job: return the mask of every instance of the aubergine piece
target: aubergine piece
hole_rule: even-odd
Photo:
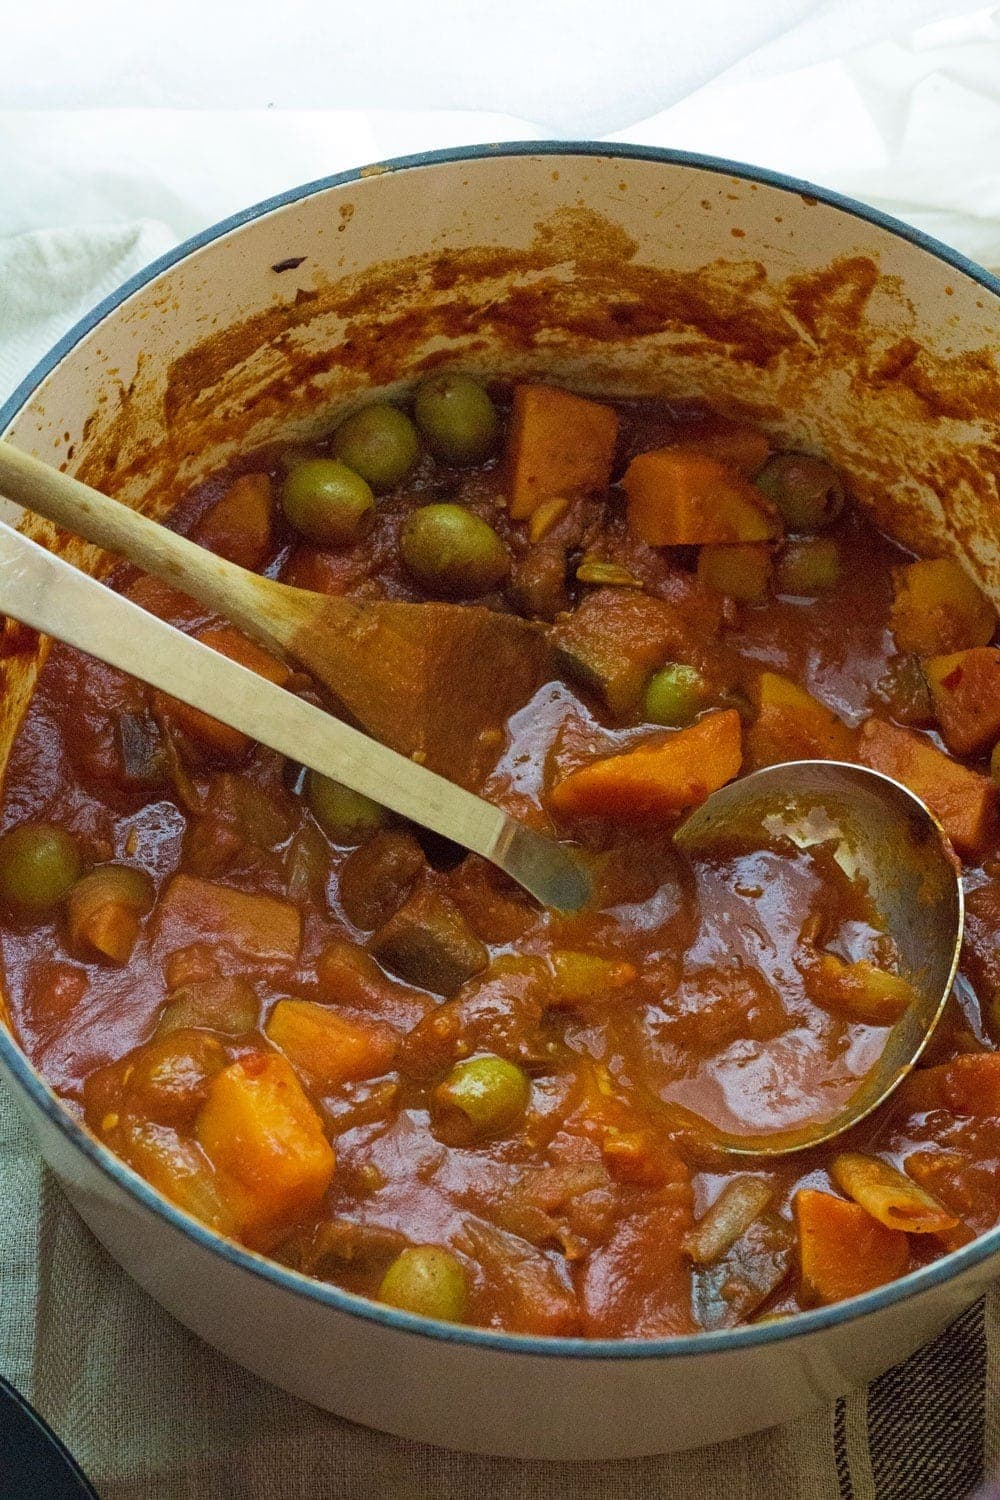
[[[489,957],[487,949],[476,937],[460,910],[448,897],[424,884],[416,889],[393,916],[376,932],[369,944],[370,950],[384,968],[409,983],[443,996],[454,995],[465,981],[485,968]]]

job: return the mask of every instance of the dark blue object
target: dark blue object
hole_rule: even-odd
[[[14,1387],[0,1377],[0,1495],[5,1500],[98,1500],[97,1495],[68,1451],[40,1417]]]

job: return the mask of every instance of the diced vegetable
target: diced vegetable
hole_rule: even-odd
[[[168,951],[205,939],[251,959],[294,961],[298,956],[301,939],[301,919],[298,909],[291,903],[266,895],[249,893],[184,874],[173,876],[156,908],[155,920],[160,942]]]
[[[411,1247],[403,1251],[389,1267],[379,1287],[378,1299],[386,1304],[414,1314],[447,1322],[461,1322],[465,1316],[468,1298],[468,1281],[464,1267],[457,1257],[442,1247],[425,1245]]]
[[[758,428],[738,423],[725,423],[703,429],[681,438],[672,446],[678,451],[706,456],[726,465],[748,480],[753,478],[766,462],[772,450],[770,439]]]
[[[632,532],[652,546],[763,542],[781,535],[780,520],[760,492],[734,470],[711,458],[672,447],[641,453],[632,460],[621,481],[628,498],[628,521]]]
[[[239,1233],[241,1218],[236,1202],[240,1194],[231,1190],[224,1196],[216,1173],[197,1144],[179,1135],[173,1127],[130,1115],[115,1120],[113,1128],[96,1127],[101,1137],[155,1188],[176,1205],[219,1233],[230,1235]]]
[[[642,588],[642,580],[633,573],[619,564],[602,558],[595,553],[588,553],[581,560],[576,569],[575,576],[577,582],[590,585],[635,588]]]
[[[64,900],[80,875],[81,859],[76,840],[66,831],[52,824],[25,822],[8,829],[0,839],[0,898],[17,909],[37,914],[56,906]]]
[[[773,569],[770,545],[764,542],[709,544],[700,547],[697,566],[697,576],[706,585],[718,593],[749,604],[764,604],[771,590]]]
[[[756,1323],[772,1320],[781,1314],[753,1317],[787,1278],[791,1265],[794,1236],[791,1225],[776,1213],[766,1211],[747,1227],[720,1259],[708,1266],[694,1266],[692,1280],[692,1305],[699,1325],[707,1330],[732,1327],[751,1318]]]
[[[748,1176],[734,1178],[727,1183],[710,1208],[685,1237],[685,1251],[694,1263],[702,1265],[712,1264],[722,1258],[737,1240],[766,1210],[774,1195],[774,1185],[761,1178]]]
[[[544,544],[531,546],[515,563],[508,586],[508,594],[517,611],[528,617],[553,621],[571,609],[571,601],[567,587],[568,547],[554,538]],[[542,515],[543,506],[535,515]]]
[[[782,552],[777,565],[776,589],[778,593],[808,597],[832,591],[840,582],[840,548],[833,538],[821,537],[787,543]]]
[[[192,1029],[179,1029],[166,1034],[158,1034],[131,1055],[126,1086],[129,1109],[164,1124],[179,1126],[190,1123],[207,1098],[211,1081],[227,1063],[227,1055],[222,1042],[203,1031]]]
[[[663,1133],[648,1127],[625,1129],[612,1125],[604,1124],[601,1130],[601,1146],[602,1158],[610,1176],[615,1182],[628,1183],[656,1190],[672,1180],[676,1156],[672,1143],[664,1137]]]
[[[522,1122],[530,1097],[530,1082],[522,1069],[507,1059],[493,1055],[484,1055],[460,1061],[454,1065],[432,1094],[432,1114],[438,1133],[450,1144],[468,1144],[512,1132]]]
[[[529,541],[533,546],[545,538],[548,534],[568,512],[571,502],[568,498],[555,498],[541,503],[530,515],[527,526]]]
[[[944,1097],[948,1108],[959,1115],[1000,1117],[1000,1053],[965,1053],[947,1064],[944,1077]]]
[[[807,995],[819,1006],[868,1025],[879,1026],[893,1026],[914,1002],[916,997],[912,985],[905,979],[864,959],[850,962],[832,953],[819,953],[803,964],[803,974]]]
[[[710,713],[695,724],[653,744],[643,744],[624,753],[593,761],[559,781],[550,792],[549,805],[560,814],[576,816],[600,816],[627,823],[657,816],[671,816],[700,802],[739,773],[742,756],[740,718],[736,709]]]
[[[964,651],[931,657],[924,662],[924,669],[930,689],[934,710],[946,745],[951,752],[961,756],[978,754],[990,747],[1000,736],[1000,648],[979,647]]]
[[[956,848],[963,853],[975,853],[982,849],[989,838],[995,815],[997,790],[990,778],[958,764],[917,733],[871,718],[861,727],[859,753],[863,763],[901,782],[923,800],[939,820]]]
[[[211,758],[234,761],[244,756],[251,742],[247,735],[166,694],[156,691],[153,696],[156,705],[200,750]],[[279,686],[284,686],[291,675],[290,669],[276,657],[233,628],[224,626],[202,629],[196,633],[196,638],[205,645]]]
[[[468,979],[486,967],[489,955],[483,944],[477,939],[460,911],[448,897],[429,886],[416,888],[399,909],[376,933],[371,941],[371,951],[385,967],[405,980],[437,994],[452,995]]]
[[[763,766],[789,760],[821,758],[844,760],[853,758],[853,734],[834,712],[791,679],[776,672],[761,672],[753,691],[757,714],[747,733],[747,753],[755,766]]]
[[[462,1249],[468,1248],[487,1278],[491,1297],[503,1312],[503,1327],[525,1334],[569,1337],[579,1332],[579,1306],[567,1273],[561,1275],[556,1263],[528,1241],[479,1220],[466,1220],[462,1233]]]
[[[359,475],[377,492],[392,489],[406,478],[419,460],[420,444],[416,429],[406,413],[387,403],[374,403],[350,415],[335,431],[332,444],[334,456]]]
[[[625,715],[636,706],[650,675],[680,648],[690,648],[692,634],[675,604],[641,593],[606,587],[586,597],[569,618],[556,624],[549,637],[560,665],[569,677],[601,695],[613,714]]]
[[[789,452],[776,455],[771,458],[756,477],[755,484],[777,508],[790,530],[797,531],[810,531],[829,525],[840,515],[845,501],[844,486],[837,472],[824,460],[809,454]]]
[[[579,950],[558,949],[551,952],[550,959],[554,975],[554,991],[551,1004],[571,1006],[579,1004],[600,1003],[635,981],[638,971],[632,963]]]
[[[259,1011],[259,1001],[253,986],[244,979],[231,976],[219,976],[190,981],[171,991],[157,1021],[157,1033],[161,1034],[181,1029],[200,1028],[232,1035],[242,1035],[256,1028]]]
[[[217,1170],[237,1186],[244,1238],[264,1246],[318,1205],[332,1178],[335,1164],[334,1151],[323,1132],[322,1124],[287,1060],[278,1054],[249,1053],[222,1070],[211,1081],[208,1096],[196,1120],[195,1136]]]
[[[116,743],[123,779],[130,786],[148,791],[165,783],[168,776],[168,765],[161,734],[156,722],[148,713],[125,710],[116,713],[114,718]]]
[[[271,550],[272,503],[270,476],[265,473],[251,473],[239,477],[231,483],[221,498],[204,515],[192,532],[193,539],[209,550],[247,569],[256,571],[264,564]]]
[[[857,1204],[814,1189],[800,1189],[794,1196],[793,1208],[799,1243],[800,1294],[806,1303],[826,1305],[862,1294],[901,1276],[908,1266],[909,1250],[906,1235],[900,1231],[886,1228]]]
[[[152,880],[144,870],[110,863],[97,868],[76,882],[68,896],[68,927],[71,940],[78,949],[93,952],[119,965],[128,963],[139,931],[140,920],[152,907],[154,894]]]
[[[669,663],[653,674],[646,686],[642,714],[647,721],[671,727],[681,727],[691,722],[705,703],[709,691],[702,675],[696,668],[680,663]]]
[[[958,1219],[920,1186],[893,1166],[879,1158],[859,1153],[849,1152],[837,1155],[829,1168],[834,1184],[881,1224],[890,1229],[919,1234],[941,1233],[955,1227]]]
[[[618,430],[618,418],[614,409],[544,384],[518,384],[515,389],[508,453],[511,518],[525,521],[544,502],[603,490],[609,484]]]
[[[310,1076],[317,1085],[332,1086],[351,1081],[382,1076],[391,1068],[396,1048],[396,1037],[391,1027],[374,1020],[350,1020],[329,1007],[304,1000],[282,999],[273,1007],[264,1029],[270,1041],[282,1051],[296,1069]]]
[[[937,655],[989,644],[997,624],[996,611],[962,567],[952,559],[920,560],[899,568],[895,576],[895,593],[890,622],[899,649],[925,656]]]
[[[282,505],[286,518],[297,531],[319,546],[336,547],[348,545],[360,539],[370,527],[375,517],[375,498],[370,484],[338,459],[316,457],[304,460],[290,469],[282,487]]]
[[[373,834],[348,857],[341,869],[339,892],[341,905],[351,924],[363,930],[372,931],[387,921],[400,907],[428,862],[415,836],[403,829],[387,829]]]
[[[457,373],[442,373],[428,377],[418,388],[414,398],[414,419],[433,454],[444,462],[467,467],[482,462],[496,446],[499,425],[496,411],[485,388],[469,376]]]
[[[385,825],[390,816],[388,810],[373,800],[333,779],[310,770],[306,779],[306,797],[310,808],[320,825],[334,843],[343,846],[358,845],[371,833]]]
[[[410,574],[430,593],[448,598],[477,597],[500,586],[509,575],[511,563],[510,553],[495,530],[482,518],[464,506],[450,503],[434,503],[415,508],[406,519],[399,538],[400,554]]]

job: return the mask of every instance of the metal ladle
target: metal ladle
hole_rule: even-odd
[[[808,759],[771,766],[733,781],[711,795],[675,832],[675,842],[688,856],[708,853],[716,845],[787,838],[800,850],[834,842],[834,858],[847,875],[865,881],[872,906],[897,947],[899,973],[913,987],[914,1001],[892,1028],[881,1055],[842,1108],[826,1121],[767,1134],[729,1134],[709,1126],[711,1142],[729,1153],[744,1156],[777,1156],[817,1146],[850,1129],[884,1102],[918,1061],[944,1008],[958,968],[964,919],[960,866],[938,821],[920,799],[900,783],[878,772],[849,763]]]

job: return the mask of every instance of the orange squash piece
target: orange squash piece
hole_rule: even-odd
[[[282,999],[273,1008],[264,1029],[270,1041],[283,1052],[296,1069],[310,1076],[319,1085],[331,1085],[380,1076],[391,1068],[396,1050],[396,1036],[391,1027],[376,1020],[360,1022],[343,1017],[330,1007],[304,1000]]]
[[[154,913],[157,939],[160,945],[172,951],[203,941],[226,947],[243,957],[260,960],[293,961],[298,957],[301,940],[301,917],[298,907],[291,903],[265,894],[253,894],[183,873],[172,877]]]
[[[670,816],[702,802],[712,792],[736,776],[742,762],[741,719],[735,708],[710,713],[694,724],[652,744],[643,744],[626,752],[589,763],[557,783],[550,794],[549,805],[560,814],[600,816],[627,823],[658,816]]]
[[[833,711],[792,680],[778,673],[765,671],[760,674],[753,692],[758,712],[747,734],[748,757],[756,767],[797,759],[849,759],[853,756],[854,734]]]
[[[975,853],[982,849],[989,837],[995,814],[997,790],[990,778],[958,764],[919,734],[872,717],[861,727],[858,750],[861,762],[901,782],[922,799],[937,817],[957,850],[963,853]]]
[[[229,762],[241,759],[251,744],[250,738],[240,731],[222,723],[209,715],[166,694],[157,691],[154,695],[155,702],[177,727],[211,757]],[[195,636],[200,642],[282,688],[292,675],[291,669],[281,660],[231,626],[202,628]]]
[[[651,546],[762,542],[779,537],[782,530],[777,514],[762,494],[732,468],[710,457],[678,447],[668,447],[640,454],[631,461],[621,482],[628,498],[628,523],[633,532]]]
[[[895,594],[889,619],[899,649],[922,655],[935,655],[988,644],[997,626],[997,612],[975,583],[956,561],[948,558],[917,561],[896,570],[894,580]]]
[[[1000,649],[993,647],[977,647],[963,651],[930,657],[923,664],[934,708],[946,745],[955,754],[961,756],[979,754],[1000,739]]]
[[[764,604],[772,588],[773,565],[770,546],[766,543],[724,544],[708,544],[700,548],[697,565],[697,578],[716,593],[750,604]]]
[[[620,421],[614,409],[545,384],[520,384],[515,386],[508,460],[511,518],[524,521],[543,503],[558,498],[570,499],[608,487]]]
[[[264,563],[271,549],[272,504],[270,476],[259,472],[243,475],[234,480],[219,500],[205,513],[192,532],[193,539],[212,552],[252,571],[257,571]]]
[[[904,1273],[910,1260],[907,1234],[881,1225],[857,1204],[818,1190],[800,1189],[793,1199],[793,1212],[797,1230],[801,1296],[806,1303],[826,1305],[859,1295],[896,1279]]]
[[[335,1152],[324,1134],[321,1119],[307,1097],[288,1060],[276,1053],[256,1052],[241,1058],[216,1074],[195,1124],[195,1137],[219,1174],[224,1197],[228,1180],[235,1187],[232,1197],[240,1215],[240,1232],[249,1242],[264,1246],[318,1205],[333,1176]]]

